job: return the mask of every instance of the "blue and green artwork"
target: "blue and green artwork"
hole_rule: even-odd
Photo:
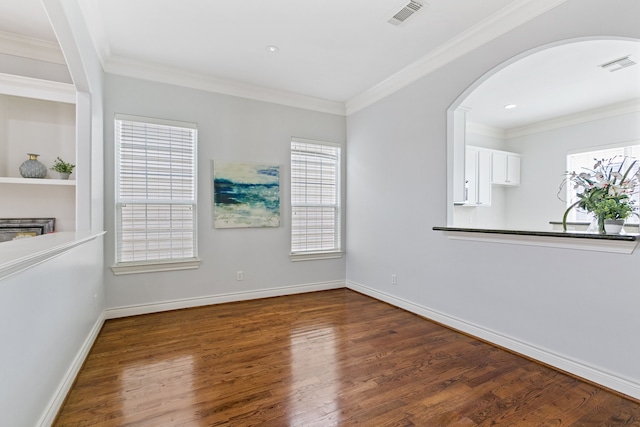
[[[214,166],[213,182],[214,218],[214,228],[263,227],[279,227],[280,220],[279,166],[255,163],[229,162],[215,161]]]

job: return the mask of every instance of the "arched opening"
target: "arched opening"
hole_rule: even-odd
[[[553,230],[551,222],[560,220],[565,206],[557,197],[558,187],[566,170],[567,154],[597,147],[617,145],[640,139],[640,41],[636,39],[604,38],[582,38],[562,41],[527,51],[499,65],[481,77],[459,96],[448,110],[448,196],[448,225],[453,227],[534,230]]]

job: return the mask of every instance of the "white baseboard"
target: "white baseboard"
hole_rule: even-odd
[[[105,313],[106,319],[110,319],[180,309],[224,303],[280,296],[334,289],[345,287],[345,282],[341,280],[337,281],[323,282],[266,289],[264,290],[240,292],[177,300],[146,304],[106,309]]]
[[[97,320],[91,330],[66,373],[63,379],[37,424],[40,427],[48,427],[52,425],[68,394],[73,384],[101,329],[104,323],[105,319],[104,313],[102,313]]]
[[[569,358],[564,356],[482,327],[394,296],[348,280],[345,287],[390,304],[468,334],[497,345],[592,382],[634,398],[640,400],[640,384],[631,381],[600,369]]]

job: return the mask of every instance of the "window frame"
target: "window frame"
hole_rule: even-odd
[[[342,146],[338,143],[293,137],[290,142],[290,213],[291,217],[290,236],[290,260],[297,261],[316,260],[341,258],[344,253],[342,246],[343,242],[342,187]],[[294,189],[294,180],[293,158],[294,150],[293,143],[307,144],[328,147],[332,147],[337,149],[336,157],[335,178],[335,204],[317,203],[294,203],[294,199],[293,195]],[[335,211],[334,240],[334,248],[328,249],[294,250],[294,211],[296,207],[334,207]]]
[[[197,125],[193,123],[122,114],[115,114],[114,121],[114,228],[114,256],[115,262],[111,269],[115,275],[142,273],[177,270],[194,269],[199,267],[200,260],[198,256],[198,172],[197,168],[198,160],[197,150],[198,146],[198,132]],[[135,122],[150,125],[168,126],[189,129],[193,130],[193,195],[193,199],[176,200],[171,198],[158,200],[149,198],[137,199],[127,199],[121,198],[120,191],[121,168],[120,161],[120,154],[121,142],[119,136],[119,122]],[[119,261],[119,248],[122,229],[121,212],[126,203],[147,206],[187,205],[191,206],[192,216],[192,231],[193,235],[192,248],[192,256],[181,258],[166,258],[150,260],[132,261]]]

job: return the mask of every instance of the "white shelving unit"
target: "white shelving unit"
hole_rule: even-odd
[[[10,177],[0,177],[0,184],[13,184],[36,185],[46,185],[69,186],[75,186],[77,181],[73,180],[49,179],[20,178]]]
[[[0,198],[4,201],[0,206],[0,217],[9,218],[40,217],[56,217],[56,232],[76,232],[77,183],[75,179],[66,180],[56,179],[58,175],[52,172],[52,178],[37,179],[21,177],[18,173],[18,166],[27,158],[26,153],[35,152],[41,155],[40,161],[48,167],[58,155],[72,163],[76,163],[75,118],[75,110],[76,96],[75,87],[70,84],[47,81],[18,76],[0,74],[0,165]]]

